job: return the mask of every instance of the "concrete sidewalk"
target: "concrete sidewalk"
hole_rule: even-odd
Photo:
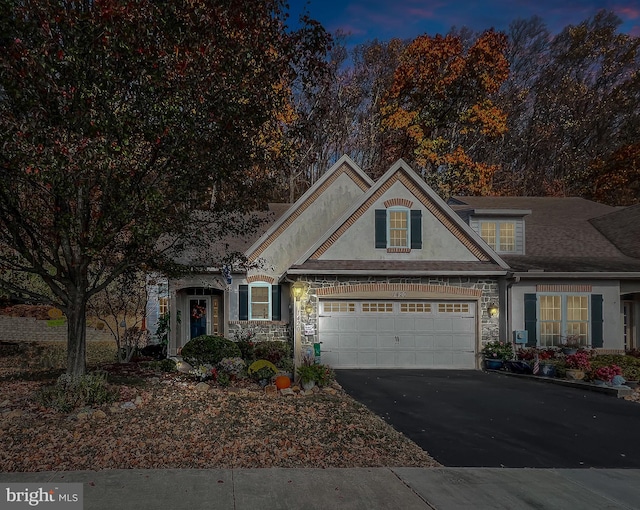
[[[0,483],[83,483],[84,510],[228,509],[235,510],[321,509],[386,510],[390,509],[483,510],[545,510],[589,510],[640,509],[640,470],[453,468],[430,468],[290,469],[272,468],[268,469],[200,470],[123,470],[23,473],[0,473]]]

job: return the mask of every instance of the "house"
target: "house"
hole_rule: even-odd
[[[576,198],[455,197],[447,204],[404,161],[398,161],[375,183],[345,155],[293,205],[271,204],[269,222],[252,237],[237,241],[252,265],[250,269],[212,267],[188,278],[169,280],[166,292],[171,318],[169,354],[176,354],[190,338],[204,333],[238,337],[250,330],[259,338],[291,341],[297,361],[319,348],[321,361],[335,368],[478,368],[481,345],[490,340],[515,338],[530,345],[558,345],[566,335],[577,334],[584,345],[615,351],[636,347],[636,319],[640,313],[640,262],[637,237],[628,241],[627,211],[638,214],[633,208],[620,209]]]

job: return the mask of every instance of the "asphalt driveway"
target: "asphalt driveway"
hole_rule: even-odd
[[[474,371],[428,370],[336,370],[337,380],[347,392],[420,446],[446,467],[604,468],[640,468],[640,404],[589,391],[494,373]]]

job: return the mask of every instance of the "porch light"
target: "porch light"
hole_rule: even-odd
[[[307,302],[304,309],[306,314],[307,314],[307,317],[309,317],[313,311],[313,305],[309,302]]]
[[[491,303],[488,307],[487,311],[489,316],[489,317],[494,318],[498,316],[499,314],[499,308],[495,303]]]
[[[306,289],[306,285],[302,282],[298,281],[293,284],[292,289],[293,294],[296,301],[299,301]]]

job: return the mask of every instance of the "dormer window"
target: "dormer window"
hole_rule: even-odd
[[[500,253],[512,253],[516,251],[515,221],[493,220],[491,221],[480,221],[480,234],[483,239],[491,248]]]

